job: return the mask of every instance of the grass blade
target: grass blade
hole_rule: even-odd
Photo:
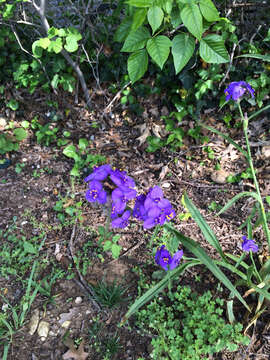
[[[141,307],[152,299],[161,291],[166,287],[168,286],[170,280],[171,280],[182,273],[189,267],[201,264],[202,263],[198,260],[195,261],[191,263],[186,263],[182,264],[172,271],[167,273],[167,274],[163,279],[150,289],[132,304],[128,311],[123,318],[120,324],[121,325],[122,325],[126,322],[129,317],[138,311]]]
[[[202,216],[199,211],[186,194],[184,196],[185,204],[193,219],[197,224],[201,230],[206,239],[209,243],[211,245],[216,249],[222,258],[226,261],[226,259],[218,240],[216,236],[210,227],[206,222]]]
[[[247,152],[243,149],[231,138],[227,135],[224,134],[216,129],[209,126],[205,124],[201,123],[199,123],[199,125],[218,135],[222,137],[226,140],[231,144],[240,152],[246,157],[248,156]]]
[[[257,193],[253,192],[243,192],[239,194],[238,194],[231,199],[217,214],[217,216],[221,214],[227,210],[237,201],[241,198],[244,197],[254,197],[257,201],[261,201],[260,200],[258,196]]]
[[[213,274],[216,278],[222,282],[231,292],[234,296],[238,298],[239,300],[247,309],[250,313],[250,309],[248,305],[236,288],[226,276],[214,262],[198,244],[193,239],[186,237],[168,224],[165,224],[164,227],[178,237],[182,244],[198,258]]]

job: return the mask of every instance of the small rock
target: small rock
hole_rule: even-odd
[[[162,186],[164,188],[169,188],[171,186],[170,183],[166,182],[167,183],[163,183]]]
[[[69,327],[71,323],[72,322],[68,320],[64,322],[63,322],[61,326],[66,329],[69,328]]]
[[[30,317],[29,328],[29,334],[32,336],[35,332],[38,326],[39,320],[39,310],[37,309],[35,309],[32,314],[31,319]]]
[[[229,173],[221,169],[213,172],[212,171],[211,177],[212,181],[213,181],[218,184],[225,184],[226,182],[226,180],[229,175]]]
[[[270,156],[270,146],[263,146],[262,149],[262,154],[265,158],[269,158]]]
[[[49,331],[50,324],[47,322],[43,320],[39,323],[38,329],[37,331],[39,336],[40,336],[42,341],[43,341],[47,338]]]
[[[75,304],[81,304],[82,302],[82,298],[80,297],[76,297],[75,302]]]
[[[49,333],[49,335],[53,337],[57,336],[58,335],[54,332],[50,330]]]
[[[5,127],[7,124],[7,122],[5,118],[1,116],[0,119],[0,126],[1,128],[5,128]]]

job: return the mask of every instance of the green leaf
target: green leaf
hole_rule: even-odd
[[[79,29],[77,29],[73,27],[68,27],[67,30],[68,36],[72,37],[78,41],[82,39],[82,36],[78,30]]]
[[[201,40],[202,32],[203,34],[202,17],[200,11],[197,4],[191,3],[190,3],[185,5],[181,12],[181,17],[184,24],[187,28],[191,34],[192,34],[199,40]]]
[[[53,52],[57,54],[61,52],[63,47],[62,44],[62,40],[61,38],[57,38],[56,40],[50,42],[49,46],[48,47],[48,52]]]
[[[64,46],[65,50],[71,53],[77,51],[78,49],[78,44],[76,36],[72,35],[66,37],[66,44]]]
[[[146,8],[151,7],[153,0],[128,0],[126,3],[129,5],[141,8],[145,8],[146,6]]]
[[[40,58],[41,57],[43,53],[43,49],[42,48],[39,44],[39,40],[36,40],[32,45],[32,51],[33,55],[37,58]]]
[[[147,45],[146,47],[148,52],[151,57],[158,65],[161,69],[162,69],[168,57],[170,52],[171,42],[169,38],[163,35],[160,35],[148,40]]]
[[[131,82],[133,83],[140,79],[145,73],[147,71],[148,65],[148,55],[146,50],[142,49],[130,55],[128,59],[128,72]]]
[[[173,0],[166,0],[164,4],[163,2],[162,8],[163,6],[164,11],[169,14],[171,14],[173,6]]]
[[[75,160],[76,161],[75,159],[78,159],[78,155],[76,149],[77,148],[73,145],[68,145],[65,149],[64,147],[63,154],[69,158],[71,158]]]
[[[16,140],[21,141],[25,139],[26,139],[28,134],[26,130],[22,128],[16,128],[15,130],[14,128],[13,134],[15,135],[16,139]]]
[[[151,36],[148,29],[145,27],[141,27],[135,31],[130,33],[126,39],[123,46],[121,50],[121,52],[133,52],[141,49],[145,47],[146,44],[148,39],[150,39]]]
[[[231,282],[227,277],[213,261],[199,245],[199,244],[192,239],[185,236],[169,225],[165,223],[164,227],[169,231],[178,237],[182,244],[200,260],[212,273],[215,277],[219,280],[231,291],[233,295],[237,297],[240,301],[247,309],[250,313],[250,308],[241,295]]]
[[[206,222],[195,205],[193,203],[185,193],[184,198],[184,202],[186,207],[191,215],[193,219],[197,224],[201,230],[205,238],[211,246],[213,246],[223,259],[225,259],[225,256],[220,245],[218,240],[216,236],[212,230]]]
[[[19,108],[19,104],[17,100],[13,99],[11,99],[7,104],[7,108],[8,106],[11,110],[15,111]]]
[[[121,24],[120,24],[115,33],[114,36],[113,40],[117,42],[123,42],[127,37],[131,29],[133,18],[132,16],[125,18]]]
[[[164,16],[163,10],[159,7],[158,6],[154,6],[148,9],[147,15],[148,21],[152,29],[152,33],[154,34],[157,29],[161,26]]]
[[[80,150],[86,150],[86,149],[89,145],[89,144],[88,140],[84,138],[80,138],[79,141],[78,146]]]
[[[179,34],[174,37],[172,41],[172,52],[174,63],[175,71],[177,75],[184,67],[188,62],[192,56],[194,52],[195,46],[195,41],[193,37],[189,36],[189,34]]]
[[[43,49],[47,49],[51,41],[48,37],[44,38],[39,39],[39,46],[43,48]]]
[[[253,192],[240,192],[242,193],[238,194],[235,196],[230,200],[228,202],[217,214],[217,216],[221,214],[227,210],[238,200],[243,197],[251,197],[255,198],[259,203],[260,201],[260,199],[257,193]]]
[[[253,58],[261,60],[268,62],[270,62],[270,55],[254,54],[246,54],[238,56],[236,58],[242,57]]]
[[[211,22],[219,20],[219,15],[218,11],[215,6],[211,0],[199,0],[199,5],[201,12],[203,16],[207,21]]]
[[[113,258],[115,258],[115,259],[119,257],[122,247],[121,246],[114,243],[113,245],[112,243],[111,250]]]
[[[137,9],[134,14],[133,17],[132,25],[131,27],[131,31],[135,31],[136,30],[141,26],[142,26],[146,17],[147,11],[146,7],[141,9]]]
[[[70,173],[70,175],[79,177],[80,175],[79,169],[77,165],[78,164],[75,164]]]
[[[33,254],[37,254],[37,250],[30,242],[26,241],[23,242],[24,251],[27,253]]]
[[[103,245],[103,249],[104,251],[108,251],[111,250],[112,244],[113,243],[109,240],[107,240]]]
[[[200,55],[205,62],[210,63],[224,63],[229,61],[229,55],[225,47],[223,39],[218,35],[214,34],[210,34],[203,38],[200,43],[200,47],[199,49]]]

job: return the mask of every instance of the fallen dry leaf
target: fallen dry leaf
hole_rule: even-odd
[[[82,341],[77,350],[72,339],[68,338],[64,341],[64,344],[69,347],[69,350],[61,357],[65,360],[73,359],[76,360],[86,360],[89,354],[89,353],[84,352],[84,341]]]

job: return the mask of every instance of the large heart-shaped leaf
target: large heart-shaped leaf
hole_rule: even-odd
[[[156,62],[161,69],[162,69],[169,55],[171,44],[171,42],[169,38],[163,35],[160,35],[148,40],[147,45],[147,50],[152,59]]]
[[[200,11],[198,5],[197,5],[193,3],[189,3],[184,6],[184,7],[181,12],[181,17],[184,24],[186,26],[190,33],[194,35],[198,40],[201,40],[201,38],[203,31],[202,20],[202,16]]]
[[[131,54],[128,59],[128,72],[131,82],[133,83],[140,79],[144,74],[146,71],[148,67],[148,55],[145,49],[141,49],[143,50],[138,50],[138,51]]]
[[[175,71],[177,75],[184,67],[188,62],[192,56],[194,52],[195,46],[195,41],[193,37],[192,37],[188,34],[179,34],[174,37],[172,41],[172,53],[174,61]]]
[[[199,0],[199,4],[201,12],[203,16],[207,21],[211,22],[219,20],[219,15],[218,11],[215,6],[211,0]]]
[[[131,52],[139,50],[145,47],[146,44],[148,39],[150,39],[151,36],[148,29],[145,27],[141,27],[136,30],[137,31],[132,31],[127,37],[121,50],[123,52]]]
[[[141,26],[142,26],[146,17],[147,13],[147,9],[145,8],[140,8],[142,9],[137,9],[134,14],[133,17],[131,29],[131,31],[135,31],[136,30]]]
[[[210,34],[203,38],[200,43],[200,47],[199,49],[200,55],[205,62],[210,63],[224,63],[229,61],[229,55],[225,47],[224,42],[220,36],[215,34]]]
[[[163,10],[159,7],[158,6],[154,6],[150,8],[149,9],[147,15],[148,21],[152,29],[153,35],[158,28],[159,28],[162,23],[164,16]]]

